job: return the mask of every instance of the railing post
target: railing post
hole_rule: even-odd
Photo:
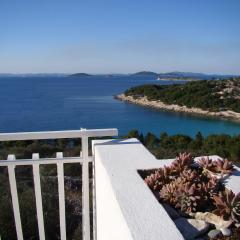
[[[57,163],[58,183],[58,187],[59,201],[59,209],[60,227],[60,232],[61,240],[66,240],[66,226],[65,207],[65,198],[64,179],[64,167],[62,162],[58,162],[60,163]],[[63,153],[61,152],[57,152],[56,157],[60,159],[64,158],[63,157]]]
[[[17,237],[18,240],[23,240],[23,235],[21,221],[19,205],[17,189],[15,173],[15,166],[13,165],[9,165],[8,168],[9,179],[11,195],[13,207],[14,216],[16,229]],[[8,155],[8,160],[15,160],[15,155]],[[1,236],[0,238],[1,240]]]
[[[83,227],[83,239],[86,240],[90,240],[90,223],[89,204],[89,172],[88,155],[89,157],[88,150],[88,137],[83,136],[82,139],[82,155],[83,159],[82,170],[82,197],[83,213],[82,217]],[[85,131],[83,128],[82,131]]]
[[[44,223],[43,212],[42,201],[41,186],[41,182],[39,170],[39,165],[38,163],[34,163],[33,166],[33,171],[34,187],[35,191],[36,207],[38,224],[39,238],[41,240],[45,240],[45,232]],[[36,153],[32,155],[32,159],[34,160],[38,160],[39,158],[39,154]]]

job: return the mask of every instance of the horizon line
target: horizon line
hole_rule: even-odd
[[[101,73],[96,73],[80,71],[76,72],[35,72],[37,73],[31,72],[14,73],[4,72],[0,72],[0,75],[68,75],[81,73],[85,74],[94,75],[129,75],[142,72],[151,72],[156,74],[160,74],[179,73],[190,73],[195,74],[214,75],[223,75],[236,76],[240,76],[240,73],[216,73],[210,72],[212,73],[201,72],[195,71],[197,72],[191,71],[173,71],[163,72],[159,72],[148,70],[142,70],[140,71],[124,73],[111,72]]]

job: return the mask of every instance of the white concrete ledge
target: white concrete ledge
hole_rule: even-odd
[[[137,171],[140,170],[158,168],[170,164],[175,159],[157,160],[137,139],[130,139],[126,140],[93,140],[93,150],[95,158],[96,196],[97,240],[154,240],[158,239],[165,240],[180,240],[184,239],[175,225],[162,206],[153,195],[151,191],[140,176]],[[225,185],[236,193],[240,191],[240,169],[236,167],[236,170],[233,175],[225,179]],[[216,156],[210,156],[213,160],[220,157]]]
[[[97,234],[97,240],[154,240],[158,239],[165,240],[183,240],[183,237],[162,206],[158,202],[136,170],[160,167],[170,162],[168,160],[158,161],[140,142],[135,139],[122,141],[118,140],[97,141],[93,141],[95,156],[96,195]]]

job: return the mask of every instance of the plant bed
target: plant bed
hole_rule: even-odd
[[[226,188],[222,180],[233,173],[234,167],[232,163],[226,159],[223,160],[219,159],[214,161],[208,158],[202,158],[196,162],[190,154],[183,153],[179,155],[170,166],[164,166],[163,168],[139,171],[140,174],[146,183],[173,220],[180,231],[187,240],[196,238],[200,236],[206,239],[214,239],[218,240],[227,239],[231,240],[240,239],[240,193],[234,194],[231,190]]]

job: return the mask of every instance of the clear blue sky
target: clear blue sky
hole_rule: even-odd
[[[94,1],[80,0],[0,0],[0,73],[16,73],[63,72],[68,73],[77,72],[100,73],[126,73],[144,70],[148,70],[160,72],[175,71],[188,71],[212,73],[223,73],[240,74],[240,0],[120,0],[113,1],[98,0]]]

